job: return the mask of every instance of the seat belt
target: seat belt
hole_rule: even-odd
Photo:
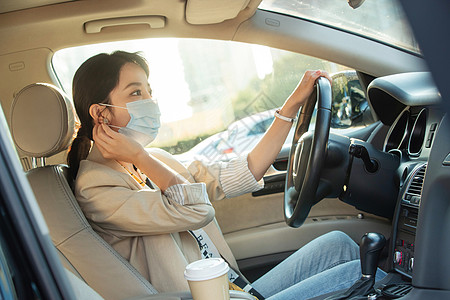
[[[207,234],[203,229],[199,229],[195,230],[189,230],[189,232],[196,240],[199,246],[201,254],[203,259],[214,258],[223,258],[220,254],[218,250],[210,238]],[[248,283],[230,266],[228,276],[230,283],[230,289],[235,290],[241,290],[246,292],[250,294],[259,300],[264,300],[265,298],[258,292]],[[234,287],[233,285],[237,286],[238,288]]]

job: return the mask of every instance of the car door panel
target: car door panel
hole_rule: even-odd
[[[333,230],[342,230],[351,236],[354,240],[358,241],[362,234],[368,230],[377,231],[389,236],[391,223],[386,219],[362,212],[347,204],[337,199],[324,199],[312,208],[308,218],[304,225],[296,229],[287,226],[284,221],[283,210],[283,193],[254,197],[249,194],[234,198],[215,202],[216,218],[237,260],[289,251],[294,251],[316,237]]]

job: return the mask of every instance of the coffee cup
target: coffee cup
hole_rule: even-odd
[[[194,300],[226,300],[230,299],[229,292],[228,275],[227,275],[229,268],[228,264],[221,258],[210,258],[208,259],[198,260],[187,265],[185,270],[184,275],[187,280]]]

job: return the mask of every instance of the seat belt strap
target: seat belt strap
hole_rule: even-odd
[[[210,238],[207,234],[203,229],[198,229],[196,230],[189,230],[189,232],[196,240],[199,246],[201,254],[203,259],[214,258],[222,258],[218,250]],[[230,288],[233,289],[233,284],[240,288],[239,289],[244,291],[252,295],[260,300],[266,299],[258,292],[237,273],[234,269],[230,267],[228,274],[229,281],[231,282]]]

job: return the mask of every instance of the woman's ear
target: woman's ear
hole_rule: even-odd
[[[102,113],[104,109],[105,108],[97,104],[92,104],[89,109],[89,113],[93,120],[95,125],[97,125],[103,123],[108,123],[108,120],[102,116]]]

